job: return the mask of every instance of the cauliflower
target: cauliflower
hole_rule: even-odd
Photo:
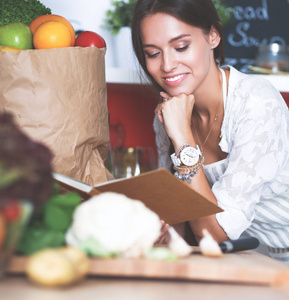
[[[138,257],[145,256],[152,247],[159,236],[161,232],[161,223],[158,215],[149,209],[140,201],[131,199],[121,194],[111,192],[107,192],[93,197],[79,205],[75,211],[72,223],[66,234],[66,243],[71,246],[75,246],[81,248],[81,245],[87,243],[91,245],[92,240],[108,252],[117,254],[122,257]]]

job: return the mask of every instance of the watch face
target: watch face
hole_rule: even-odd
[[[180,154],[180,159],[183,164],[187,166],[192,166],[196,164],[198,162],[199,158],[199,154],[195,148],[193,147],[186,147]]]

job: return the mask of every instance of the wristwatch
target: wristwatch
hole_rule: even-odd
[[[174,166],[177,167],[181,165],[182,164],[186,166],[192,166],[196,164],[198,162],[200,157],[202,157],[202,154],[200,150],[198,145],[195,147],[188,145],[190,144],[184,143],[180,148],[177,154],[177,156],[174,152],[171,156],[172,161]]]

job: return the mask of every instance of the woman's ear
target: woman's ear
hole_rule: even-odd
[[[212,26],[209,34],[209,42],[211,46],[212,49],[216,48],[219,45],[221,38],[218,32],[215,27]]]

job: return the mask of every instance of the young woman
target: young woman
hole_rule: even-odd
[[[162,101],[157,108],[154,126],[159,157],[160,167],[174,168],[175,175],[195,190],[221,207],[225,212],[188,222],[197,242],[202,236],[202,230],[206,227],[218,242],[230,239],[238,239],[243,232],[258,238],[262,244],[268,245],[271,256],[289,263],[289,136],[288,132],[289,116],[287,107],[279,92],[267,81],[256,76],[245,75],[230,66],[221,66],[224,62],[222,26],[211,0],[137,0],[132,23],[132,38],[135,52],[140,64],[161,95]]]

